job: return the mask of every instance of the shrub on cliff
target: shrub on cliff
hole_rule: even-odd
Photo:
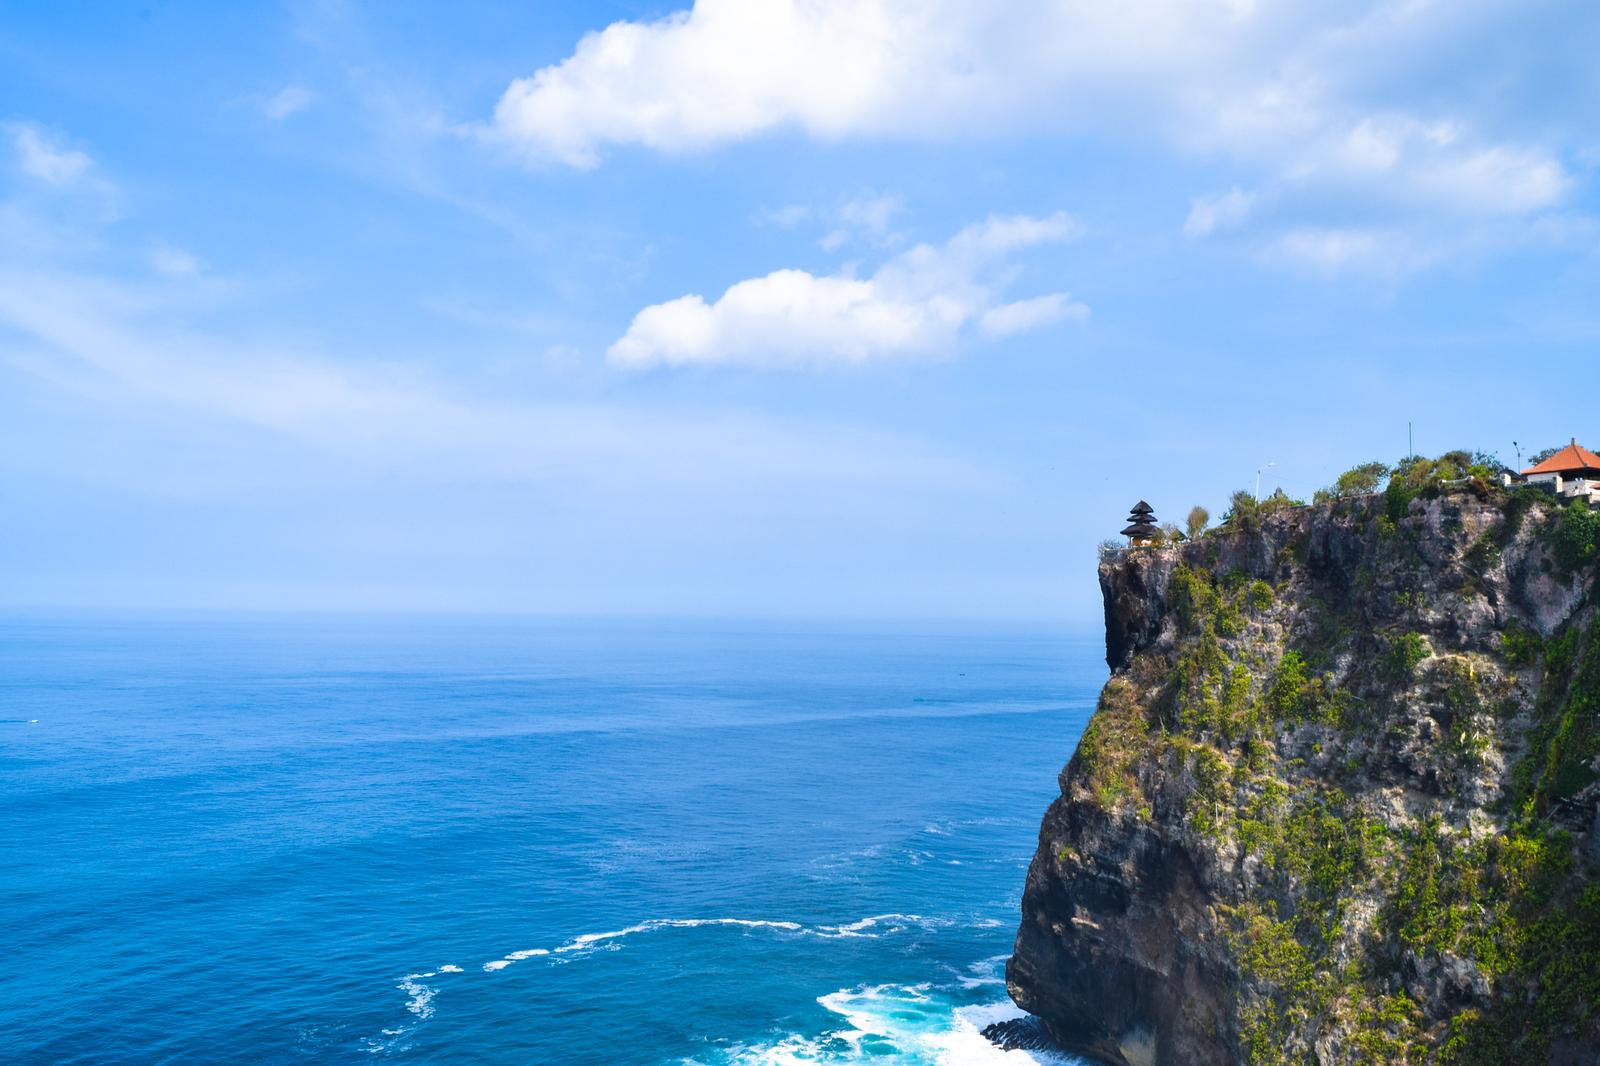
[[[1280,487],[1275,489],[1273,493],[1260,501],[1260,509],[1263,514],[1273,513],[1295,507],[1301,507],[1305,505],[1305,500],[1291,497]]]
[[[1416,667],[1432,653],[1427,641],[1420,633],[1410,632],[1397,637],[1390,643],[1387,654],[1387,664],[1393,676],[1402,680],[1409,680],[1415,673]]]
[[[1262,611],[1272,606],[1275,599],[1275,594],[1271,585],[1264,581],[1257,579],[1250,583],[1247,596],[1249,605],[1252,611]]]
[[[1590,510],[1587,504],[1574,499],[1563,512],[1554,532],[1553,550],[1557,564],[1568,574],[1592,563],[1600,549],[1600,514]]]
[[[1284,654],[1274,678],[1265,695],[1265,702],[1275,721],[1286,721],[1297,715],[1305,699],[1309,682],[1303,657],[1295,651],[1289,651]]]
[[[1221,524],[1223,528],[1232,531],[1253,531],[1258,528],[1262,509],[1260,503],[1254,495],[1244,490],[1238,490],[1231,495],[1229,510],[1224,514]]]
[[[1403,458],[1390,473],[1385,499],[1403,497],[1406,504],[1417,495],[1431,497],[1437,495],[1445,484],[1470,479],[1486,484],[1498,474],[1501,464],[1493,454],[1458,449],[1447,452],[1435,458],[1413,455]],[[1403,511],[1396,515],[1394,508],[1388,508],[1390,517],[1395,520],[1403,516]]]
[[[1331,498],[1343,498],[1376,492],[1379,486],[1390,471],[1388,465],[1381,462],[1374,461],[1361,464],[1342,473],[1337,477],[1333,486],[1325,491]]]
[[[1417,495],[1419,490],[1410,478],[1406,477],[1397,469],[1391,476],[1383,495],[1384,507],[1384,516],[1392,523],[1397,523],[1406,517],[1411,502]]]
[[[1221,528],[1229,532],[1253,532],[1259,529],[1261,518],[1292,508],[1304,506],[1306,501],[1288,496],[1281,488],[1277,488],[1269,495],[1259,499],[1246,490],[1235,491],[1230,498],[1230,508],[1222,518]]]
[[[1495,479],[1504,467],[1503,463],[1496,454],[1481,451],[1473,452],[1471,463],[1467,471],[1468,475],[1486,482]]]
[[[1182,631],[1186,633],[1198,633],[1203,624],[1211,621],[1218,607],[1218,595],[1206,571],[1180,564],[1174,569],[1168,590],[1169,602],[1177,614]]]
[[[1467,476],[1475,461],[1474,453],[1459,449],[1444,453],[1435,462],[1436,480],[1441,481],[1457,480]]]
[[[1538,633],[1513,618],[1508,620],[1501,632],[1502,652],[1508,664],[1514,667],[1526,667],[1537,661],[1542,651],[1543,645]]]

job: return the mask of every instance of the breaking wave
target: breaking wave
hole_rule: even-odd
[[[1024,1066],[1028,1063],[1081,1066],[1081,1060],[1062,1053],[1000,1048],[982,1034],[986,1025],[1026,1016],[1009,1002],[964,1002],[958,990],[926,984],[884,984],[842,989],[817,998],[817,1002],[844,1024],[817,1034],[790,1033],[760,1042],[731,1044],[704,1058],[684,1060],[686,1066],[793,1066],[797,1064],[848,1064],[891,1061],[912,1066]]]

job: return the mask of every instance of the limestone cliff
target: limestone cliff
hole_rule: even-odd
[[[1007,982],[1012,997],[1066,1047],[1115,1064],[1484,1062],[1600,1062],[1600,792],[1594,767],[1600,751],[1600,630],[1593,601],[1595,520],[1531,489],[1509,492],[1480,482],[1281,509],[1178,547],[1136,549],[1101,562],[1111,676],[1043,821]]]

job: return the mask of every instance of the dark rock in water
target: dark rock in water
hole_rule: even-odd
[[[1600,667],[1600,611],[1592,527],[1551,499],[1472,482],[1279,510],[1186,544],[1129,551],[1100,563],[1111,676],[1043,821],[1006,982],[1013,1001],[1036,1017],[991,1025],[984,1033],[1003,1047],[1064,1050],[1117,1066],[1408,1062],[1497,1063],[1600,1062]]]
[[[1038,1019],[1030,1016],[1005,1020],[991,1024],[982,1030],[983,1035],[1001,1049],[1060,1053],[1065,1050],[1053,1040]]]

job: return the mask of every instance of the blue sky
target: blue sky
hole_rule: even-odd
[[[1140,496],[1173,519],[1255,480],[1305,496],[1357,461],[1402,455],[1410,420],[1419,452],[1600,440],[1592,378],[1600,364],[1599,7],[1577,0],[1272,3],[1262,0],[1143,0],[1122,4],[720,0],[697,4],[8,4],[0,14],[0,598],[9,606],[414,610],[1096,621],[1092,550]]]

